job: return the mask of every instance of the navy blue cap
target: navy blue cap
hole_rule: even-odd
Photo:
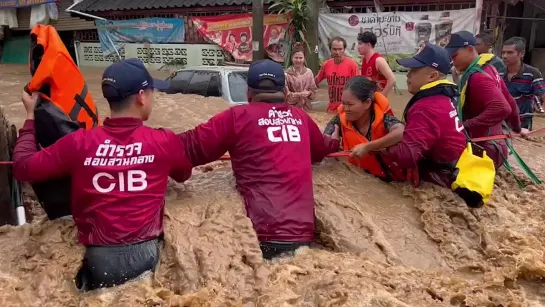
[[[458,49],[463,48],[469,46],[475,46],[476,44],[476,38],[471,32],[467,31],[461,31],[451,34],[449,42],[445,47],[445,48],[448,52],[449,56],[452,56]]]
[[[422,46],[412,58],[397,59],[397,63],[402,66],[408,68],[412,68],[431,67],[436,69],[444,74],[449,74],[451,67],[450,62],[450,58],[446,50],[438,46],[427,43],[423,46]]]
[[[102,86],[103,96],[110,102],[116,102],[139,92],[140,90],[153,89],[165,90],[169,88],[169,82],[161,80],[153,79],[152,77],[144,65],[143,62],[138,59],[133,58],[131,59],[122,60],[111,65],[104,71],[102,79]]]
[[[285,86],[285,75],[284,70],[282,65],[271,60],[261,60],[255,62],[251,64],[249,68],[248,73],[247,83],[249,88],[260,91],[267,92],[274,92],[283,91]],[[270,80],[275,84],[271,87],[260,87],[259,83],[264,80]]]

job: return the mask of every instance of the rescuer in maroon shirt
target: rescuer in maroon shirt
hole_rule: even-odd
[[[77,287],[84,291],[121,284],[140,275],[146,271],[154,269],[158,262],[160,243],[163,232],[163,215],[168,176],[178,181],[185,181],[190,177],[192,166],[178,137],[171,130],[150,128],[142,124],[147,120],[152,110],[154,88],[163,89],[169,85],[153,79],[140,60],[130,59],[115,63],[105,70],[102,81],[102,91],[111,108],[111,117],[106,119],[101,127],[90,130],[81,129],[62,138],[50,147],[37,151],[34,126],[34,109],[38,95],[35,93],[30,96],[24,92],[23,100],[28,116],[15,147],[13,171],[15,178],[21,181],[34,182],[70,175],[72,179],[72,214],[77,227],[79,242],[86,247],[84,259],[76,280]]]
[[[285,75],[281,65],[269,60],[264,60],[252,63],[248,72],[248,105],[235,106],[213,117],[207,122],[179,135],[185,147],[188,157],[194,166],[202,165],[215,160],[228,151],[230,155],[237,188],[243,197],[248,217],[252,220],[265,259],[270,259],[285,253],[289,253],[302,246],[309,246],[314,239],[314,202],[311,163],[319,162],[328,154],[339,150],[339,140],[322,135],[316,124],[304,110],[286,104],[284,95]]]
[[[462,111],[464,120],[463,124],[471,138],[478,138],[504,134],[501,124],[505,121],[514,132],[527,136],[529,130],[521,128],[518,106],[494,66],[489,62],[480,67],[482,72],[472,74],[466,79],[463,74],[459,83],[466,82],[458,85],[460,90],[467,86],[467,100]],[[452,34],[449,42],[445,48],[448,52],[457,71],[464,72],[475,65],[480,56],[475,48],[476,42],[475,36],[467,31],[460,31]],[[496,169],[501,166],[508,155],[508,150],[505,139],[478,143],[486,150],[488,155],[494,162]]]
[[[419,179],[439,185],[450,189],[455,178],[456,164],[467,145],[467,141],[462,123],[460,122],[454,105],[458,96],[457,86],[445,79],[450,70],[450,59],[446,50],[436,45],[426,43],[412,58],[398,59],[397,62],[402,66],[410,69],[407,75],[407,82],[408,90],[413,96],[404,110],[403,119],[406,125],[401,142],[387,149],[385,154],[398,164],[402,168],[418,170]]]

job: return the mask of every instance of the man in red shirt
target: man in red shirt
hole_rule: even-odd
[[[378,83],[379,89],[384,96],[388,96],[389,92],[392,90],[396,83],[396,79],[394,74],[388,64],[385,58],[379,53],[374,50],[377,43],[377,37],[373,32],[367,31],[358,34],[357,41],[358,39],[358,52],[362,57],[362,62],[361,75],[365,76]]]
[[[319,162],[329,153],[339,151],[339,140],[322,135],[317,125],[303,109],[288,105],[284,101],[285,74],[282,65],[269,60],[253,62],[248,71],[248,98],[249,104],[232,107],[212,117],[209,121],[179,135],[186,148],[187,155],[194,166],[202,165],[216,160],[228,151],[230,155],[237,188],[243,198],[248,216],[252,221],[265,259],[270,259],[285,253],[289,253],[302,246],[309,246],[314,238],[314,204],[311,163]]]
[[[323,80],[327,78],[329,98],[328,111],[333,113],[337,112],[337,108],[342,104],[341,99],[344,85],[351,77],[358,75],[358,64],[352,59],[345,56],[345,52],[347,45],[346,40],[340,37],[335,37],[330,40],[329,46],[331,53],[331,58],[325,61],[315,78],[315,82],[318,87]]]
[[[112,116],[104,121],[103,126],[89,130],[81,129],[65,136],[49,147],[37,151],[34,124],[34,109],[38,95],[34,93],[30,96],[24,92],[22,100],[27,111],[27,117],[14,150],[13,175],[18,180],[32,183],[71,175],[72,185],[72,214],[77,227],[79,242],[86,247],[83,263],[76,277],[76,286],[83,291],[121,284],[140,275],[146,271],[154,269],[158,262],[160,243],[163,232],[163,215],[168,176],[178,181],[185,181],[190,177],[192,166],[178,137],[171,130],[150,128],[142,124],[147,120],[152,110],[154,88],[164,89],[169,86],[162,81],[153,80],[141,61],[132,58],[113,64],[105,70],[102,81],[102,91],[110,106]]]
[[[476,138],[503,134],[502,123],[505,121],[515,133],[527,135],[528,131],[521,128],[518,106],[506,87],[495,67],[489,61],[479,65],[479,60],[487,54],[479,55],[475,47],[476,39],[474,35],[467,31],[461,31],[452,34],[449,43],[445,47],[448,52],[457,71],[462,72],[459,88],[462,93],[460,103],[464,102],[462,112],[463,124],[471,138]],[[496,169],[502,165],[508,154],[508,150],[505,140],[497,140],[478,143],[486,150],[488,155],[494,162]]]
[[[413,96],[404,110],[403,119],[406,125],[401,142],[394,146],[387,149],[386,154],[401,167],[407,169],[418,169],[419,178],[450,189],[455,177],[454,173],[456,164],[467,144],[464,128],[460,122],[454,105],[458,96],[457,86],[445,79],[450,70],[450,59],[447,52],[442,48],[428,43],[412,58],[396,60],[400,65],[410,69],[407,75],[407,82],[408,90]]]

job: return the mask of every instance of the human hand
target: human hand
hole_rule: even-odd
[[[364,143],[356,146],[351,150],[350,157],[353,158],[361,158],[369,154],[372,150],[371,151],[371,146],[367,146],[370,144],[368,143]]]
[[[528,129],[524,128],[522,128],[520,134],[521,137],[527,139],[528,139],[530,135],[530,131]]]
[[[21,100],[24,106],[27,113],[27,119],[34,119],[34,111],[39,95],[36,91],[35,93],[29,94],[25,91],[24,90],[22,96]]]
[[[335,124],[334,126],[334,130],[332,134],[329,136],[333,139],[339,140],[339,133],[340,135],[339,130],[340,130],[339,126]]]
[[[310,96],[311,93],[312,92],[308,91],[305,90],[301,92],[301,94],[303,97],[307,97]]]

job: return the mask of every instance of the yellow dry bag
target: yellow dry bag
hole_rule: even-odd
[[[468,142],[466,149],[462,153],[456,165],[455,176],[455,181],[451,184],[451,189],[464,200],[469,207],[477,208],[482,206],[488,202],[492,192],[496,173],[493,161],[486,153],[485,149],[474,143]]]
[[[455,180],[451,186],[451,189],[464,200],[469,207],[477,208],[482,206],[488,202],[493,189],[496,173],[494,163],[482,147],[472,142],[466,130],[464,129],[467,141],[467,147],[462,153],[456,165]],[[483,54],[474,61],[463,74],[459,84],[460,94],[457,106],[457,111],[460,122],[463,122],[462,109],[466,101],[466,96],[468,80],[472,73],[478,72],[482,72],[481,67],[490,61],[495,56],[491,54]]]

